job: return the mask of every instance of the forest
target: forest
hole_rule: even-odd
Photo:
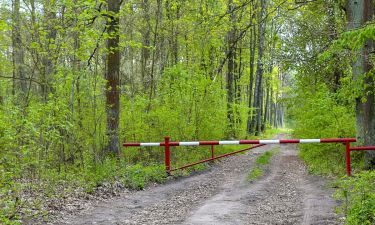
[[[171,135],[172,140],[234,140],[270,137],[287,129],[291,137],[306,138],[357,137],[358,146],[375,146],[375,84],[374,75],[375,29],[374,18],[375,6],[372,0],[97,0],[0,0],[0,224],[20,224],[27,217],[48,219],[47,207],[50,201],[69,196],[78,189],[82,192],[93,193],[104,184],[112,185],[119,182],[126,188],[143,189],[149,182],[163,182],[166,178],[163,165],[163,151],[157,148],[133,149],[122,148],[122,142],[158,142]],[[346,199],[345,214],[346,224],[372,224],[375,217],[375,150],[352,154],[354,177],[345,177],[345,156],[343,146],[339,145],[299,145],[299,155],[308,166],[311,173],[327,177],[338,185],[337,198]],[[209,152],[187,147],[171,156],[177,165],[204,158]],[[205,164],[180,173],[181,177],[194,170],[204,170]],[[222,147],[217,150],[223,153],[231,151],[232,147]]]

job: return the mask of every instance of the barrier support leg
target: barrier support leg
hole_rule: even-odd
[[[211,159],[214,160],[214,145],[211,145]]]
[[[351,176],[351,165],[350,150],[350,142],[345,142],[346,150],[345,158],[346,160],[346,170],[347,176]]]
[[[164,138],[165,144],[165,166],[166,172],[169,177],[170,174],[170,148],[169,141],[170,143],[170,138],[171,137],[167,136]]]

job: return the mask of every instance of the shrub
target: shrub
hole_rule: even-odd
[[[351,177],[347,177],[340,179],[338,184],[340,189],[334,194],[337,199],[343,200],[343,205],[338,209],[346,215],[346,224],[355,225],[366,225],[375,224],[375,171],[365,171],[357,174]]]

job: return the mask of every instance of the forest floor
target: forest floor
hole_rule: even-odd
[[[131,192],[125,192],[116,197],[97,203],[72,215],[65,215],[55,219],[49,224],[163,224],[206,225],[237,224],[340,224],[338,216],[334,213],[334,209],[337,204],[331,197],[333,190],[329,189],[322,178],[314,176],[308,174],[306,167],[297,155],[296,145],[280,145],[280,152],[274,155],[269,163],[265,168],[264,176],[254,181],[249,181],[248,174],[255,165],[255,161],[257,156],[277,146],[268,145],[252,150],[248,153],[228,158],[216,164],[206,171],[179,178],[172,179],[163,184],[150,187],[143,191]]]

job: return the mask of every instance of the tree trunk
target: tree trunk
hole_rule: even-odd
[[[249,111],[248,116],[247,129],[248,133],[252,133],[251,129],[252,123],[251,123],[253,115],[252,116],[253,112],[249,109],[252,107],[253,92],[254,74],[255,51],[257,37],[256,39],[256,29],[254,28],[250,30],[250,76],[249,83],[248,102]],[[255,13],[253,13],[252,21],[254,19]]]
[[[265,42],[265,30],[266,0],[260,0],[261,5],[261,9],[260,14],[258,20],[259,25],[258,30],[259,30],[258,35],[258,52],[256,77],[254,97],[254,101],[253,105],[256,116],[252,118],[251,129],[251,133],[255,133],[255,135],[260,135],[262,128],[262,112],[263,90],[263,54]]]
[[[227,137],[229,138],[234,136],[234,126],[233,128],[234,122],[233,106],[234,94],[234,87],[233,83],[234,79],[235,55],[234,51],[235,34],[235,30],[234,25],[233,25],[229,31],[227,35],[227,49],[228,53],[227,55],[228,59],[227,68],[226,82],[227,96]],[[234,8],[234,4],[232,0],[228,0],[228,9],[227,11],[230,15],[230,19],[232,25],[235,21],[235,18],[233,10]]]
[[[337,25],[335,17],[336,6],[334,5],[338,4],[337,2],[333,0],[329,0],[327,3],[327,11],[328,23],[329,37],[329,41],[332,42],[337,39]],[[337,92],[340,86],[340,79],[342,76],[342,70],[340,66],[340,58],[335,52],[332,58],[334,61],[334,65],[335,65],[333,69],[332,76],[327,77],[331,80],[327,81],[331,84],[330,87],[333,91],[335,93]]]
[[[180,4],[183,2],[179,2],[177,6],[173,9],[172,8],[172,4],[170,0],[167,0],[165,5],[166,9],[166,15],[169,23],[170,29],[170,35],[168,39],[169,48],[169,52],[168,54],[170,58],[170,66],[175,65],[178,63],[178,26],[176,21],[174,20],[178,20],[180,15]]]
[[[266,93],[265,105],[264,110],[263,124],[265,124],[269,121],[271,120],[269,120],[270,108],[270,89],[269,85],[271,84],[268,83],[265,91]]]
[[[148,0],[143,0],[142,2],[143,16],[143,24],[145,24],[141,31],[142,36],[142,40],[141,61],[141,75],[144,88],[144,92],[147,93],[148,87],[151,83],[149,74],[150,74],[149,64],[150,52],[149,47],[150,49],[150,29],[151,31],[150,23],[150,19],[149,4]]]
[[[49,92],[51,91],[50,88],[50,76],[53,72],[54,68],[54,63],[53,59],[55,56],[54,51],[56,50],[49,47],[55,44],[57,34],[57,30],[55,28],[54,23],[56,23],[56,13],[54,7],[53,2],[47,1],[44,9],[46,14],[46,21],[48,29],[48,33],[46,37],[45,49],[49,54],[44,56],[43,59],[43,66],[44,70],[42,73],[42,81],[41,85],[42,93],[43,96],[45,101],[47,101]]]
[[[156,19],[154,29],[153,44],[152,59],[151,63],[150,80],[149,101],[147,109],[147,112],[151,110],[151,102],[155,94],[156,84],[155,74],[156,54],[156,53],[158,49],[160,53],[160,48],[157,48],[158,44],[159,29],[159,25],[162,15],[162,0],[157,0],[157,4]]]
[[[13,26],[12,33],[13,55],[13,74],[14,80],[19,78],[21,91],[23,96],[26,94],[27,90],[27,83],[25,75],[24,66],[24,54],[21,37],[21,33],[20,12],[20,0],[14,0],[13,3]],[[13,82],[16,84],[15,80]]]
[[[235,101],[236,105],[240,105],[242,101],[242,92],[240,82],[242,75],[243,68],[242,57],[242,42],[240,42],[240,45],[238,53],[239,60],[235,59],[235,62],[239,61],[239,63],[235,63],[236,71],[237,71],[235,75],[235,97],[236,95]],[[236,128],[238,125],[239,127],[242,122],[241,119],[240,111],[238,107],[236,107]],[[237,55],[236,53],[236,57],[237,59]]]
[[[107,151],[116,155],[120,154],[119,153],[119,139],[118,135],[119,117],[119,81],[120,65],[119,42],[119,20],[118,15],[120,7],[120,0],[107,0],[108,6],[108,11],[111,15],[109,20],[107,24],[107,32],[109,36],[107,42],[107,50],[108,50],[106,62],[107,62],[106,81],[107,79],[106,96],[107,127],[108,142]]]
[[[358,97],[356,100],[356,120],[357,136],[358,142],[362,145],[375,145],[375,124],[374,91],[374,80],[372,76],[366,77],[364,79],[364,83],[365,89],[363,95]],[[347,12],[348,30],[359,28],[365,24],[373,18],[373,0],[365,0],[361,1],[347,1]],[[374,49],[374,44],[372,40],[367,40],[364,47],[357,54],[359,57],[352,67],[353,78],[358,79],[372,69],[369,56]],[[375,168],[375,151],[365,151],[365,168]],[[365,98],[365,101],[361,100]]]

